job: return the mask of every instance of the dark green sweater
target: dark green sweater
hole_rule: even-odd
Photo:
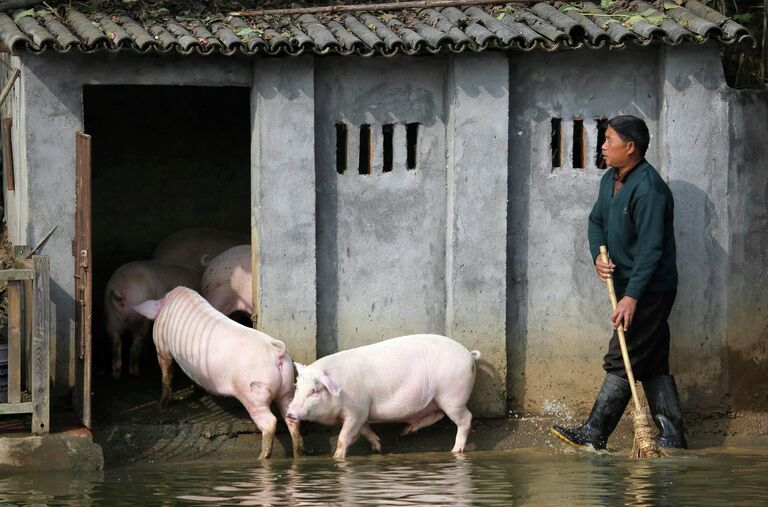
[[[616,168],[609,169],[601,179],[598,198],[589,217],[588,232],[589,244],[593,262],[599,254],[599,245],[607,245],[609,255],[616,266],[613,275],[617,296],[627,295],[639,299],[646,293],[669,290],[677,287],[676,250],[673,223],[674,202],[670,190],[653,166],[644,160],[627,176],[622,188],[612,197]]]

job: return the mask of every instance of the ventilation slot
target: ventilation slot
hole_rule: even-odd
[[[382,129],[383,137],[383,172],[391,172],[393,168],[393,150],[394,128],[394,124],[385,124]]]
[[[407,160],[406,164],[407,170],[413,170],[417,169],[418,162],[417,158],[418,154],[418,138],[420,123],[410,123],[406,125]]]
[[[607,169],[607,165],[604,159],[602,152],[602,147],[605,142],[605,138],[606,130],[608,126],[608,120],[605,118],[596,118],[597,134],[596,155],[595,160],[595,164],[597,168],[602,169]]]
[[[337,122],[335,126],[336,130],[336,169],[338,174],[344,174],[347,167],[347,125],[341,122]]]
[[[573,119],[573,147],[572,154],[573,168],[585,168],[585,148],[584,127],[582,119]]]
[[[551,121],[551,148],[552,168],[560,168],[562,165],[562,122],[560,118],[553,118]]]
[[[372,146],[371,141],[371,127],[367,124],[362,124],[360,130],[359,159],[358,171],[360,175],[370,175],[371,173]]]

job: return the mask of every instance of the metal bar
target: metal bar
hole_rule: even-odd
[[[10,281],[7,286],[8,310],[8,403],[17,403],[21,402],[21,378],[22,356],[21,328],[22,318],[21,308],[22,300],[22,290],[20,281]]]
[[[50,430],[50,406],[49,402],[50,386],[50,309],[50,261],[48,256],[34,256],[33,260],[35,272],[34,286],[34,325],[32,337],[32,384],[31,388],[33,412],[32,423],[32,433],[37,434],[47,434]]]
[[[22,369],[22,373],[23,385],[26,390],[29,390],[32,382],[31,377],[31,363],[32,359],[31,350],[33,327],[33,280],[24,280],[22,283],[23,300],[22,309],[22,346],[23,350]]]
[[[0,404],[0,415],[16,414],[27,413],[33,413],[33,402],[24,402],[22,403],[14,403]]]
[[[241,11],[228,12],[229,16],[253,16],[276,15],[287,15],[317,13],[331,13],[365,11],[381,11],[411,9],[420,9],[455,6],[509,4],[533,4],[546,0],[425,0],[421,1],[415,1],[380,3],[351,5],[340,5],[298,8],[268,9],[252,9]]]
[[[34,275],[33,274],[33,270],[29,269],[9,269],[7,270],[0,270],[0,281],[11,281],[32,280]]]
[[[2,119],[2,135],[3,157],[3,168],[6,174],[7,186],[8,191],[15,191],[15,175],[13,163],[11,134],[12,118],[7,117]]]

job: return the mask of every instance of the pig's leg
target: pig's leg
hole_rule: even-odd
[[[420,429],[431,425],[442,419],[446,414],[441,410],[437,409],[436,411],[429,413],[418,419],[406,421],[410,424],[402,431],[401,435],[405,435],[416,432]]]
[[[451,452],[454,453],[463,453],[468,436],[471,427],[472,415],[465,405],[458,406],[454,405],[443,405],[438,402],[445,413],[457,426],[457,432],[454,446]]]
[[[294,422],[290,420],[286,417],[290,403],[292,394],[290,393],[276,400],[279,410],[289,430],[291,436],[293,452],[294,457],[302,456],[304,453],[302,436],[300,432],[300,424],[298,421]]]
[[[380,438],[375,434],[367,423],[362,426],[360,430],[360,434],[364,436],[370,443],[374,452],[377,453],[382,453],[382,448]]]
[[[129,375],[134,376],[139,376],[139,366],[140,356],[144,340],[148,333],[150,322],[147,320],[143,320],[140,324],[136,324],[132,331],[132,341],[129,358]]]
[[[255,381],[238,389],[239,392],[237,397],[247,410],[251,418],[262,433],[262,446],[259,459],[268,459],[271,455],[273,443],[277,425],[277,419],[272,413],[270,407],[272,400],[272,394],[268,387],[259,381]]]
[[[337,443],[336,449],[334,454],[334,458],[345,458],[346,456],[347,448],[352,444],[359,434],[362,427],[365,423],[366,419],[362,417],[349,417],[344,419]]]
[[[112,375],[114,380],[119,380],[121,375],[122,361],[122,341],[120,332],[109,332],[112,346]]]
[[[161,397],[159,403],[161,407],[165,407],[169,405],[173,398],[172,389],[173,365],[173,360],[172,356],[168,355],[167,356],[162,354],[158,351],[157,356],[162,376],[162,386]]]

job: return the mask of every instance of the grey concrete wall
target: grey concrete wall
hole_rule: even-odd
[[[447,334],[470,348],[483,352],[471,409],[478,415],[502,415],[505,410],[506,347],[504,342],[507,126],[508,101],[506,61],[503,55],[489,54],[443,58],[398,58],[390,60],[339,58],[319,59],[316,68],[317,98],[316,131],[318,235],[318,351],[321,355],[405,334],[426,333]],[[372,125],[372,174],[359,173],[360,125]],[[406,167],[406,127],[410,123],[419,123],[417,166],[413,171]],[[347,124],[347,169],[342,175],[337,172],[336,122]],[[393,171],[383,173],[383,126],[394,124]]]
[[[389,60],[334,57],[317,61],[317,113],[315,118],[318,192],[318,348],[322,355],[402,335],[427,332],[443,334],[445,330],[445,293],[446,183],[444,99],[442,82],[445,76],[447,61],[441,58],[400,58]],[[370,124],[372,132],[372,174],[359,174],[360,129],[362,124]],[[347,152],[348,166],[344,174],[337,174],[335,122],[343,122],[348,126]],[[419,122],[416,170],[407,170],[405,124]],[[392,172],[383,173],[383,127],[386,123],[395,125]]]
[[[509,78],[506,59],[503,54],[486,53],[479,55],[458,55],[451,59],[446,82],[448,121],[447,179],[448,191],[448,230],[446,260],[446,333],[472,350],[479,349],[483,356],[478,366],[475,390],[470,408],[474,414],[482,416],[502,416],[506,411],[507,348],[505,339],[506,321],[507,166],[508,156]]]
[[[253,70],[252,113],[252,227],[258,227],[254,243],[259,245],[258,251],[260,268],[260,329],[285,342],[292,357],[306,364],[316,358],[316,338],[315,193],[314,118],[315,98],[312,58],[258,60]]]
[[[728,210],[729,224],[728,263],[728,307],[727,330],[728,391],[734,410],[768,411],[768,289],[768,187],[768,144],[765,139],[768,128],[768,93],[755,91],[731,91],[729,95],[730,111],[730,163],[728,167]]]
[[[659,70],[661,101],[661,163],[675,199],[675,224],[679,278],[678,296],[670,318],[672,338],[671,369],[676,376],[685,408],[701,412],[717,410],[724,406],[727,387],[727,371],[725,358],[728,249],[728,96],[717,46],[684,46],[662,49]]]
[[[605,287],[595,274],[586,239],[587,217],[597,195],[598,183],[603,171],[595,167],[594,159],[597,134],[595,118],[632,113],[645,119],[654,137],[647,157],[654,164],[658,158],[656,146],[658,127],[658,58],[653,50],[628,50],[619,52],[598,51],[510,54],[509,184],[508,287],[507,300],[510,408],[515,411],[544,412],[565,405],[583,410],[590,406],[603,375],[601,363],[612,330],[608,320],[610,304]],[[573,169],[571,153],[574,118],[582,118],[585,126],[588,168]],[[552,117],[562,119],[564,164],[558,168],[553,167],[550,146]]]
[[[55,314],[52,318],[56,340],[53,374],[55,393],[64,394],[75,378],[68,366],[74,351],[74,282],[71,243],[74,233],[75,133],[83,128],[82,86],[88,84],[147,84],[215,86],[219,85],[250,86],[252,76],[247,61],[223,58],[205,59],[206,66],[200,65],[200,59],[171,57],[150,59],[127,55],[73,55],[28,56],[24,57],[20,82],[23,107],[21,130],[17,139],[18,159],[17,176],[25,183],[17,193],[17,221],[12,239],[17,243],[34,244],[55,225],[57,229],[39,252],[51,258],[51,295]]]

